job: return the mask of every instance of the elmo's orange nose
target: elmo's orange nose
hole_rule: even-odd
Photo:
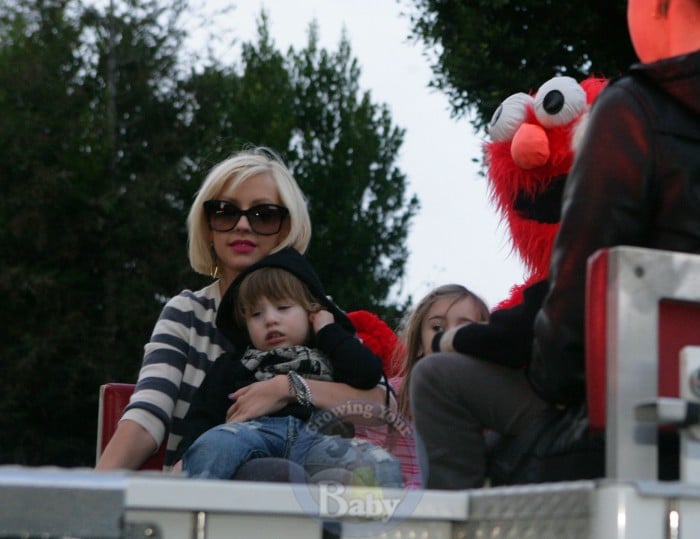
[[[546,134],[543,128],[537,125],[525,123],[518,130],[513,138],[511,145],[511,155],[515,163],[523,169],[528,170],[544,165],[548,161],[550,154],[549,142]]]

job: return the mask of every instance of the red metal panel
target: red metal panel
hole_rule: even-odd
[[[589,258],[587,271],[585,330],[586,380],[587,401],[590,429],[601,430],[605,428],[606,416],[606,345],[607,335],[606,326],[607,322],[606,313],[607,303],[606,298],[608,266],[608,251],[604,249],[596,252]]]
[[[662,299],[659,304],[658,337],[658,355],[659,359],[658,366],[658,395],[665,397],[679,397],[679,363],[680,351],[684,346],[693,345],[700,345],[700,303],[686,301]]]

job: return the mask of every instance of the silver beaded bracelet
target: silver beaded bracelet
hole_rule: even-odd
[[[295,395],[298,403],[303,406],[314,406],[313,397],[309,386],[306,380],[295,371],[288,371],[288,377],[290,388]]]

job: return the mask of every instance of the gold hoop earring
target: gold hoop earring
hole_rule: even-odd
[[[218,265],[218,259],[213,243],[212,243],[210,247],[210,254],[212,263],[211,267],[210,274],[213,279],[217,279],[221,276],[220,271]]]

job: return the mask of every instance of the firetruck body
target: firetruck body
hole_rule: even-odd
[[[589,265],[587,308],[587,358],[588,404],[592,427],[605,428],[606,474],[601,479],[450,491],[364,488],[325,484],[300,484],[188,479],[176,474],[157,472],[95,472],[90,469],[33,468],[17,466],[0,466],[0,537],[171,538],[203,539],[234,538],[318,538],[351,537],[453,539],[692,539],[700,533],[700,345],[700,256],[629,247],[616,247],[594,255]],[[680,431],[679,481],[659,481],[657,467],[659,425]]]

